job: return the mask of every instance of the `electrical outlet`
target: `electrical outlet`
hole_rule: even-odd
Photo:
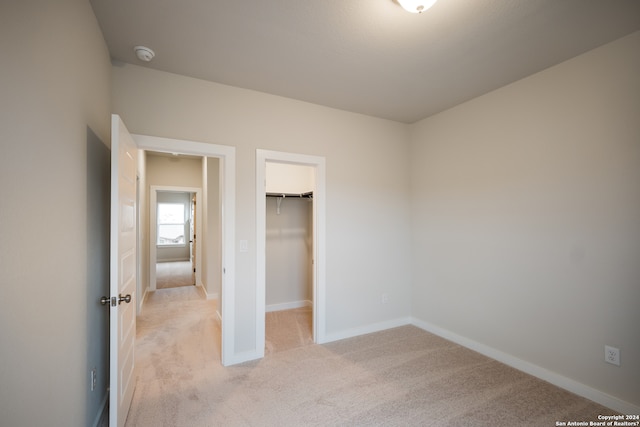
[[[605,361],[608,363],[613,364],[617,366],[620,366],[620,350],[617,348],[606,345],[605,346]]]
[[[97,370],[98,369],[94,368],[91,370],[90,377],[90,390],[93,391],[96,389],[97,385]]]
[[[388,303],[389,297],[387,293],[382,293],[381,296],[381,304],[386,304]]]

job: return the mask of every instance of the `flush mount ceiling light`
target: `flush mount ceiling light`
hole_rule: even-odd
[[[137,46],[133,48],[136,55],[141,61],[148,62],[152,60],[155,55],[154,51],[147,47],[143,46]]]
[[[431,7],[435,4],[437,0],[397,0],[402,7],[409,12],[414,13],[421,13],[425,11]]]

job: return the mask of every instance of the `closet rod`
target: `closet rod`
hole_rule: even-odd
[[[266,193],[266,197],[283,197],[288,198],[286,197],[299,198],[312,198],[313,196],[313,192],[307,192],[305,193],[297,193],[299,194],[293,193]]]

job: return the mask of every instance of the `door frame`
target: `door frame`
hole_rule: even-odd
[[[259,357],[264,357],[265,339],[266,281],[266,162],[292,164],[313,167],[315,174],[315,186],[313,194],[313,287],[313,337],[315,343],[321,344],[326,342],[326,301],[325,297],[326,287],[325,279],[326,275],[326,259],[325,255],[326,229],[326,211],[325,158],[323,157],[260,149],[256,149],[256,310],[256,350]]]
[[[235,358],[235,220],[236,178],[236,147],[222,145],[152,136],[133,134],[133,138],[137,143],[139,149],[171,153],[176,153],[219,158],[220,162],[220,179],[222,222],[222,231],[221,235],[222,245],[221,261],[222,270],[220,304],[221,312],[221,362],[224,367],[236,363]]]
[[[157,208],[157,192],[195,193],[197,200],[202,200],[202,189],[197,187],[162,186],[156,185],[150,186],[149,201],[149,237],[149,291],[153,291],[157,290],[157,282],[156,278],[157,272],[156,268],[157,260]],[[202,268],[200,259],[196,257],[196,271],[195,273],[196,281],[195,285],[202,286],[202,279],[201,272]],[[197,222],[194,231],[197,237],[202,235],[201,225]],[[196,253],[201,253],[201,240],[196,238]],[[196,216],[201,217],[201,213],[202,206],[196,203]]]

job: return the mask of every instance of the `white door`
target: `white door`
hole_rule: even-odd
[[[137,146],[118,115],[112,115],[111,168],[111,228],[110,277],[110,368],[109,427],[124,427],[131,402],[135,385],[134,376],[134,348],[136,332],[136,254],[137,250],[136,231],[136,182]]]

